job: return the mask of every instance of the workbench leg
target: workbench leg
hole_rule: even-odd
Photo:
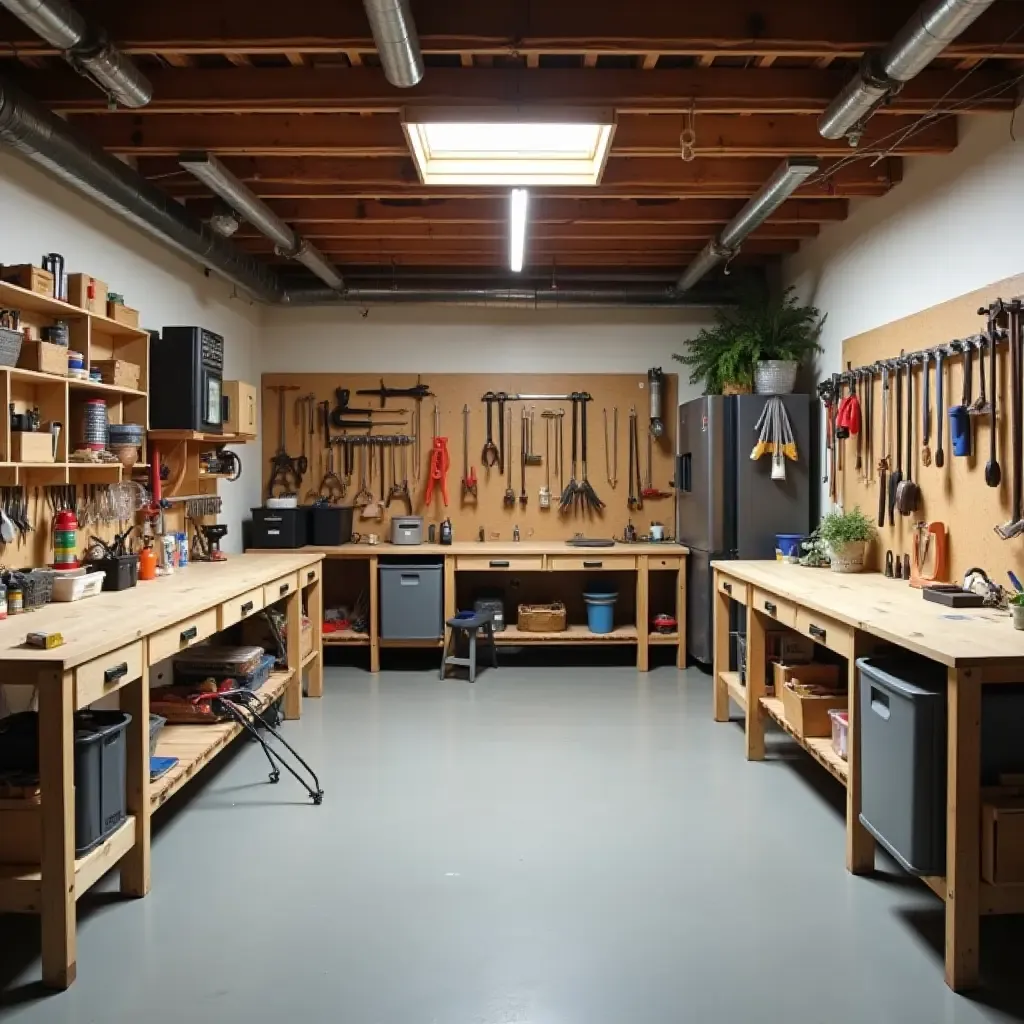
[[[949,669],[947,691],[948,734],[947,739],[947,798],[946,821],[947,847],[945,925],[945,979],[948,986],[958,991],[975,987],[979,979],[980,801],[980,752],[981,682],[979,672],[969,669]]]
[[[746,686],[747,705],[746,718],[746,755],[748,760],[763,760],[765,753],[765,729],[764,712],[760,702],[761,697],[765,695],[765,675],[766,671],[765,650],[765,627],[761,616],[748,602],[747,609],[747,653]]]
[[[323,599],[322,578],[318,578],[306,588],[307,600],[307,614],[310,620],[312,635],[312,649],[316,654],[308,669],[309,674],[308,697],[319,698],[323,696],[323,653],[322,636],[323,614]]]
[[[369,558],[369,626],[370,648],[370,672],[376,674],[380,672],[379,604],[379,584],[378,559],[375,555]]]
[[[677,668],[685,670],[687,663],[687,564],[684,556],[677,574],[677,585],[676,614],[678,637],[677,660]]]
[[[855,648],[853,656],[848,659],[848,763],[846,826],[846,869],[853,874],[866,874],[873,871],[875,863],[875,839],[860,821],[861,793],[859,715],[860,711],[859,674],[856,665],[856,659],[868,653],[870,649],[862,639],[860,633],[855,636]]]
[[[135,817],[135,844],[120,862],[120,883],[121,893],[142,898],[148,893],[151,885],[150,867],[149,732],[149,707],[150,703],[148,657],[146,651],[141,678],[120,690],[120,708],[132,716],[127,735],[127,812]]]
[[[42,971],[44,984],[51,988],[66,989],[74,982],[76,975],[76,917],[74,851],[75,837],[73,723],[74,680],[72,672],[41,672],[39,691],[39,730],[42,833],[41,888]]]
[[[637,667],[639,672],[649,672],[649,556],[641,555],[638,560],[636,595],[636,623],[638,634]]]
[[[717,588],[717,569],[715,575],[715,587],[713,597],[713,670],[714,720],[718,722],[729,722],[729,697],[728,690],[722,678],[722,674],[730,669],[730,621],[731,599]]]
[[[301,592],[296,588],[285,600],[287,639],[287,667],[292,674],[284,693],[284,717],[288,720],[301,718],[302,686],[301,657]]]
[[[443,566],[443,607],[444,611],[443,649],[447,649],[447,644],[451,631],[446,622],[457,614],[456,578],[455,569],[455,558],[449,555],[444,557]]]

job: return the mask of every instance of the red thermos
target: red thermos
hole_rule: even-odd
[[[56,514],[53,521],[54,537],[54,550],[55,554],[53,567],[57,569],[70,569],[79,567],[79,561],[77,555],[78,539],[77,532],[79,524],[73,511],[63,511]]]

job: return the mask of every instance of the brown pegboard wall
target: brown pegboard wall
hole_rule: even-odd
[[[901,556],[912,551],[913,525],[919,521],[942,522],[948,530],[951,578],[959,580],[970,567],[983,567],[999,584],[1009,586],[1006,571],[1024,572],[1024,538],[1004,542],[992,529],[1010,519],[1012,470],[1008,428],[1010,419],[1007,351],[1004,344],[998,352],[997,425],[998,458],[1002,476],[999,488],[989,488],[985,482],[985,466],[989,456],[990,430],[988,415],[975,418],[971,457],[953,457],[947,410],[962,401],[964,357],[944,360],[944,467],[922,465],[923,367],[913,367],[914,435],[912,477],[922,490],[919,511],[908,517],[895,516],[895,525],[881,527],[873,552],[874,568],[880,568],[887,549]],[[1024,294],[1024,275],[1004,280],[843,342],[843,367],[858,367],[985,331],[987,321],[976,312],[998,298],[1009,299]],[[839,497],[848,509],[858,505],[875,521],[878,509],[878,472],[874,465],[867,483],[855,469],[855,440],[847,440]],[[873,385],[872,429],[876,463],[881,455],[882,389],[880,377],[876,375]],[[936,366],[931,361],[932,453],[936,448]],[[890,464],[895,467],[895,390],[890,392]],[[978,352],[973,353],[973,396],[977,398],[979,385]],[[906,372],[903,376],[904,426],[904,464],[906,460]],[[987,379],[988,394],[992,393],[992,382]]]
[[[678,383],[676,375],[665,373],[663,405],[666,433],[653,445],[653,484],[673,497],[646,501],[641,512],[631,513],[628,506],[629,407],[637,407],[642,471],[646,471],[649,396],[646,371],[636,374],[526,374],[497,376],[477,374],[421,374],[436,397],[422,399],[422,438],[419,480],[410,479],[414,514],[423,515],[426,525],[451,517],[456,540],[476,540],[483,525],[487,540],[511,540],[514,526],[519,525],[521,540],[562,540],[580,532],[593,537],[621,537],[629,519],[643,535],[653,520],[664,524],[669,535],[674,534],[675,504],[673,487],[675,430]],[[539,507],[539,492],[546,479],[545,410],[564,409],[565,481],[571,469],[571,402],[507,403],[513,414],[513,489],[520,494],[520,413],[523,405],[534,410],[534,451],[543,457],[543,465],[526,467],[527,506],[507,508],[502,504],[507,480],[496,467],[489,470],[480,465],[486,433],[486,407],[481,398],[487,391],[521,394],[567,394],[586,391],[594,397],[588,408],[588,479],[606,506],[601,514],[563,514],[558,511],[559,479],[552,471],[552,506],[546,510]],[[317,401],[330,400],[333,411],[338,387],[352,390],[350,406],[380,408],[377,397],[355,395],[356,390],[379,387],[381,376],[330,374],[266,374],[262,380],[262,483],[264,495],[279,437],[278,398],[271,386],[281,384],[299,387],[287,395],[286,430],[288,455],[299,455],[302,447],[294,405],[296,396],[313,393]],[[435,400],[439,409],[441,435],[447,437],[451,463],[448,478],[449,506],[445,508],[436,489],[430,508],[424,508]],[[603,409],[608,409],[611,433],[612,410],[618,407],[617,484],[612,489],[606,475]],[[470,408],[469,460],[478,477],[478,500],[462,500],[463,447],[462,406]],[[304,503],[324,475],[322,435],[318,424],[314,451],[306,450],[310,465],[299,493]],[[389,538],[391,512],[405,513],[405,507],[393,504],[382,521],[355,516],[355,530]],[[412,387],[418,382],[415,374],[388,374],[383,381],[389,387]],[[389,399],[384,410],[416,407],[412,399]],[[357,471],[341,504],[350,504],[359,486]],[[411,433],[411,428],[387,426],[374,431],[381,434]],[[379,475],[370,488],[379,495]],[[495,409],[494,439],[497,444],[497,405]]]

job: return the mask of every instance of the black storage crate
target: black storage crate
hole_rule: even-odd
[[[97,569],[105,572],[103,591],[119,591],[135,587],[138,581],[138,571],[139,557],[136,553],[105,558],[93,563]]]
[[[315,505],[310,508],[310,543],[314,545],[335,546],[346,544],[351,541],[354,509],[350,507],[320,506]]]
[[[253,520],[252,543],[253,548],[283,548],[287,549],[303,547],[308,543],[309,508],[302,506],[291,509],[271,509],[263,507],[252,509]]]
[[[109,837],[124,822],[126,815],[126,730],[132,717],[124,712],[84,710],[74,714],[75,844],[75,855],[80,858]],[[38,775],[38,715],[34,712],[22,712],[0,721],[0,769]]]

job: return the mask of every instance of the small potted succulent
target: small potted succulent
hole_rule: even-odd
[[[876,534],[874,523],[864,514],[859,506],[848,512],[837,507],[823,518],[818,529],[820,539],[828,549],[832,571],[843,573],[855,573],[863,571],[869,544]]]
[[[1014,594],[1007,600],[1011,611],[1013,624],[1014,628],[1018,630],[1024,630],[1024,592],[1019,592]]]

